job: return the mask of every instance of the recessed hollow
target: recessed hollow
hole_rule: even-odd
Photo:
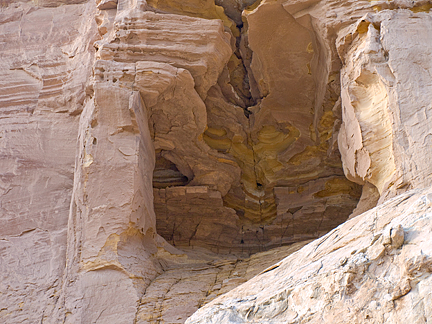
[[[188,182],[174,164],[166,164],[158,155],[154,175],[154,186],[157,232],[174,246],[200,246],[219,253],[253,253],[284,245],[317,238],[345,221],[357,205],[361,194],[361,186],[345,178],[337,143],[341,112],[339,71],[331,71],[328,48],[322,45],[321,36],[308,17],[294,17],[278,3],[269,3],[243,12],[243,20],[248,24],[237,24],[241,31],[235,42],[236,49],[229,59],[216,85],[210,88],[204,101],[206,112],[206,127],[198,139],[210,149],[205,163],[201,157],[188,157],[201,162],[187,162],[195,167],[192,181]],[[213,180],[226,171],[227,164],[240,171],[240,179],[230,179],[228,192],[221,192]],[[212,168],[206,165],[215,160],[220,163]],[[230,12],[229,3],[224,2],[225,12]],[[221,182],[227,179],[220,176]],[[189,145],[196,146],[192,140]]]

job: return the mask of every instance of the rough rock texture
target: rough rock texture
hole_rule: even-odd
[[[426,217],[422,208],[390,229],[378,222],[398,216],[393,202],[402,201],[406,190],[430,187],[430,135],[431,52],[432,6],[428,1],[305,0],[279,1],[228,0],[76,0],[4,1],[0,1],[0,157],[0,323],[181,323],[199,307],[246,280],[277,259],[299,248],[307,240],[318,238],[345,221],[378,205],[381,215],[368,231],[370,212],[350,222],[359,228],[353,234],[345,224],[337,234],[349,251],[357,236],[361,242],[370,240],[371,232],[385,231],[371,246],[386,246],[378,257],[362,252],[352,254],[370,261],[389,265],[388,279],[380,269],[370,268],[378,279],[369,280],[359,269],[346,285],[366,306],[382,294],[369,295],[359,286],[384,288],[391,297],[381,312],[396,299],[396,310],[389,311],[389,318],[397,318],[397,298],[408,293],[408,280],[415,299],[430,298],[415,284],[427,279],[429,259],[411,261],[423,275],[396,273],[397,265],[408,263],[399,252],[419,254],[402,243],[402,231]],[[331,282],[340,284],[338,274],[344,267],[333,263],[333,253],[321,244],[316,254],[306,252],[319,240],[289,259],[310,268],[321,258]],[[251,320],[276,321],[276,313],[286,320],[316,315],[275,302],[268,312],[250,308]],[[330,300],[335,312],[346,312],[348,303],[343,294]],[[222,308],[205,308],[201,314],[225,314]],[[422,244],[422,234],[411,232],[412,244]],[[400,279],[399,294],[388,288]],[[276,250],[267,250],[296,242],[304,242]],[[290,267],[300,279],[307,274]],[[247,301],[239,309],[255,307]],[[314,281],[301,283],[308,288]],[[247,296],[248,285],[241,289]]]
[[[430,61],[431,49],[427,33],[432,29],[431,5],[423,2],[349,2],[317,1],[313,2],[291,1],[282,5],[299,21],[310,19],[318,35],[326,40],[327,60],[340,61],[342,67],[328,65],[330,69],[340,70],[341,90],[342,124],[337,138],[346,177],[364,186],[362,196],[352,218],[378,204],[376,208],[353,219],[274,266],[261,275],[206,306],[191,317],[186,323],[357,323],[372,322],[377,323],[428,322],[432,316],[430,305],[431,265],[428,237],[430,233],[430,166],[427,162],[430,151],[428,140],[430,136],[430,87],[432,83]],[[265,12],[277,4],[263,2],[250,15]],[[409,188],[426,188],[404,193]]]
[[[432,317],[431,299],[432,271],[432,252],[429,238],[432,230],[431,223],[432,193],[428,190],[413,190],[394,198],[379,206],[341,225],[326,235],[264,271],[258,276],[205,306],[187,320],[186,324],[201,323],[407,323],[428,323]]]
[[[56,8],[35,7],[32,3],[13,3],[5,7],[9,3],[3,1],[1,11],[0,37],[1,49],[0,72],[0,213],[1,222],[0,237],[0,321],[4,323],[41,323],[55,306],[57,294],[60,290],[66,258],[68,217],[74,180],[74,165],[79,118],[86,97],[85,86],[91,74],[94,52],[92,44],[95,39],[96,25],[93,21],[94,3],[73,4]]]
[[[229,291],[253,277],[269,266],[275,263],[304,246],[308,242],[302,242],[287,246],[273,249],[265,252],[257,253],[249,258],[239,258],[232,255],[215,254],[202,249],[186,249],[180,254],[178,252],[171,254],[161,250],[159,257],[164,272],[150,283],[141,299],[135,323],[182,323],[200,307],[206,304],[218,296]]]
[[[220,192],[222,200],[213,216],[209,208],[202,216],[192,211],[193,217],[187,216],[190,209],[203,208],[206,203],[201,203],[192,195],[185,194],[181,199],[171,199],[171,192],[181,192],[188,189],[158,189],[155,195],[162,198],[155,200],[158,232],[175,245],[206,244],[215,251],[221,249],[242,250],[246,247],[252,251],[316,237],[344,221],[354,208],[360,195],[359,187],[348,181],[343,174],[335,140],[337,126],[332,109],[339,110],[338,87],[328,80],[327,71],[320,71],[315,75],[310,71],[318,65],[321,56],[314,53],[314,32],[293,21],[280,5],[268,7],[266,12],[244,14],[244,24],[241,37],[237,38],[235,48],[216,84],[210,88],[204,101],[206,106],[207,126],[203,135],[204,142],[210,147],[209,158],[217,158],[219,171],[207,172],[205,176],[198,175],[190,163],[187,169],[168,146],[161,147],[161,156],[176,165],[157,169],[156,187],[161,188],[171,184],[208,185],[213,198],[200,194],[201,198],[216,202],[216,190]],[[236,173],[240,176],[230,179],[222,177],[220,168],[229,168],[232,176]],[[220,236],[219,222],[227,224],[229,229]],[[276,29],[269,21],[277,22],[279,30],[275,36],[269,37]],[[209,232],[208,228],[216,228],[214,232]],[[298,65],[298,59],[305,61]],[[219,183],[216,188],[212,181]],[[288,39],[284,43],[278,39]]]
[[[432,30],[432,23],[430,15],[425,13],[414,13],[408,10],[400,10],[392,11],[387,10],[374,14],[368,14],[355,24],[341,31],[337,40],[338,50],[345,64],[342,70],[342,84],[343,120],[339,140],[346,174],[349,179],[360,183],[364,182],[374,185],[381,197],[386,199],[411,188],[422,188],[430,185],[430,177],[431,171],[429,163],[425,163],[430,153],[428,148],[431,106],[428,97],[431,85],[431,66],[428,57],[432,52],[432,47],[425,33],[418,32]]]
[[[151,281],[165,271],[159,250],[170,249],[156,231],[177,245],[201,245],[218,252],[235,252],[243,256],[275,246],[317,236],[343,221],[354,207],[357,188],[353,188],[353,200],[335,202],[340,208],[340,214],[321,227],[321,209],[315,212],[316,224],[298,230],[288,229],[287,219],[301,208],[287,206],[277,214],[273,184],[257,183],[254,168],[258,162],[253,153],[255,144],[262,157],[269,148],[273,157],[292,143],[293,137],[288,138],[272,126],[257,126],[253,141],[248,107],[259,99],[251,97],[247,74],[240,51],[241,9],[252,3],[222,3],[232,20],[225,15],[223,8],[212,3],[191,3],[187,6],[177,2],[81,1],[74,3],[61,1],[15,2],[4,1],[1,10],[2,68],[1,110],[2,122],[2,218],[4,225],[1,232],[2,257],[1,316],[3,322],[61,322],[72,323],[134,321],[143,295]],[[266,189],[270,196],[270,213],[265,218],[261,198],[248,201],[244,194],[246,188],[260,188],[258,198]],[[233,150],[228,152],[212,142],[212,136],[221,137],[220,123],[226,124]],[[323,182],[313,189],[300,191],[310,196],[324,188]],[[154,169],[155,182],[155,215],[153,205],[152,175]],[[334,172],[343,180],[342,169],[339,165]],[[273,149],[271,142],[275,135],[277,147]],[[110,303],[118,299],[115,307]]]

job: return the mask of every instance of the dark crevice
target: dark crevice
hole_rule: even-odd
[[[247,40],[245,40],[245,33],[248,27],[242,20],[242,14],[243,10],[261,1],[259,0],[215,0],[216,4],[223,7],[226,15],[236,23],[236,25],[240,32],[240,36],[236,37],[234,56],[240,61],[238,65],[229,70],[229,83],[233,88],[237,95],[243,102],[242,107],[244,111],[244,114],[248,119],[252,113],[248,108],[254,106],[258,103],[258,98],[254,98],[251,91],[250,79],[253,78],[249,66],[251,61],[252,53],[247,44]],[[233,62],[229,62],[228,66]],[[243,45],[243,52],[241,48]]]
[[[224,8],[225,14],[231,19],[232,19],[239,29],[243,26],[242,15],[243,10],[253,5],[258,1],[261,1],[259,0],[215,0],[215,4]]]
[[[183,186],[187,185],[190,181],[187,177],[180,172],[174,163],[166,159],[158,152],[156,155],[156,161],[154,170],[153,175],[153,187],[158,189],[163,188],[174,186]]]

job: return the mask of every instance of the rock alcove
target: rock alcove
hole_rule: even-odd
[[[343,223],[352,212],[354,216],[377,205],[383,208],[378,214],[371,210],[355,228],[356,218],[340,227],[327,242],[315,241],[295,259],[289,259],[291,272],[303,277],[300,268],[312,254],[317,260],[310,269],[323,260],[322,277],[330,277],[361,259],[356,245],[374,241],[374,264],[406,266],[403,259],[392,261],[408,244],[386,251],[374,231],[383,231],[386,243],[392,231],[423,245],[420,233],[429,227],[426,221],[410,232],[411,215],[387,230],[385,222],[411,204],[410,211],[429,212],[429,197],[408,193],[395,198],[409,189],[430,187],[430,72],[430,5],[429,1],[305,0],[281,1],[181,0],[42,0],[38,1],[1,1],[0,34],[2,38],[0,148],[2,171],[0,180],[2,225],[0,241],[0,322],[5,323],[182,323],[201,306],[249,279],[280,259]],[[413,243],[405,254],[418,257],[407,269],[414,286],[394,267],[384,289],[398,288],[389,295],[402,305],[404,294],[421,292],[421,279],[409,267],[430,273],[426,246],[415,252]],[[275,272],[284,278],[285,265],[280,263],[257,279],[271,291],[278,291],[269,280]],[[319,292],[305,298],[317,316],[321,316]],[[335,287],[343,287],[351,279],[360,287],[363,276],[342,278]],[[252,296],[242,309],[253,316],[254,300]],[[335,305],[344,315],[349,301]],[[283,320],[303,311],[294,307]],[[377,266],[376,283],[384,277]],[[297,286],[298,296],[307,289]],[[354,284],[348,290],[355,295]],[[374,309],[367,316],[380,313]]]
[[[215,48],[222,48],[230,43],[231,51],[218,58],[217,68],[219,72],[206,92],[201,94],[201,124],[189,121],[204,132],[184,133],[181,145],[176,145],[172,137],[179,135],[174,132],[163,137],[172,144],[169,148],[165,145],[157,148],[156,169],[154,176],[154,188],[157,232],[175,246],[202,246],[216,252],[249,254],[279,246],[319,237],[346,220],[356,206],[361,194],[361,187],[345,178],[337,145],[337,136],[341,123],[340,76],[337,68],[338,56],[330,59],[332,53],[322,43],[321,31],[316,30],[313,19],[308,15],[296,19],[278,3],[255,10],[261,3],[222,2],[218,3],[232,20],[223,19],[225,27]],[[174,3],[158,1],[155,7],[166,12],[192,16],[205,15],[197,12],[182,12]],[[185,145],[202,147],[200,153],[194,153]],[[158,146],[159,137],[156,130],[155,142]],[[195,89],[201,88],[195,77]],[[187,184],[177,182],[181,176]],[[185,129],[191,125],[182,124]],[[172,111],[166,114],[178,114]]]

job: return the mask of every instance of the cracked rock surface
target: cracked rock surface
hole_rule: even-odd
[[[307,322],[334,322],[335,318],[350,322],[427,322],[430,314],[430,248],[428,244],[431,174],[431,108],[432,82],[431,3],[423,0],[276,0],[74,0],[0,1],[0,323],[182,323],[201,307],[188,323]],[[292,254],[312,239],[319,239]]]
[[[140,301],[136,319],[136,323],[182,323],[199,308],[216,298],[250,279],[289,254],[293,253],[305,245],[308,241],[277,248],[264,252],[257,253],[249,257],[235,257],[231,255],[216,254],[204,249],[186,249],[176,254],[170,254],[162,249],[158,260],[162,265],[164,272],[153,280],[147,288]]]
[[[341,225],[323,237],[314,241],[261,274],[202,308],[187,320],[186,324],[199,323],[385,323],[402,323],[408,321],[415,323],[427,323],[432,315],[431,301],[432,269],[431,245],[428,238],[432,230],[431,223],[431,190],[413,190],[394,198],[379,206]]]

